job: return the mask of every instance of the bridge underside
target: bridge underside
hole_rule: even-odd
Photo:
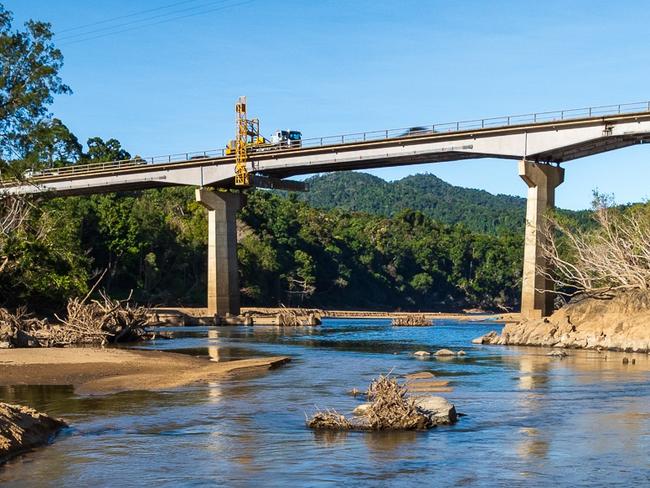
[[[650,142],[650,134],[643,134],[635,136],[614,136],[604,137],[567,146],[543,152],[533,155],[529,155],[528,158],[539,162],[556,163],[561,163],[593,155],[648,142]]]

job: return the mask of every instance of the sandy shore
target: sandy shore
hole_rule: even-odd
[[[73,385],[77,394],[103,394],[134,390],[162,390],[195,383],[207,382],[220,377],[246,374],[270,369],[290,361],[287,357],[256,358],[218,363],[186,355],[166,352],[84,348],[54,348],[50,349],[10,349],[0,350],[0,386],[26,384],[49,385]]]

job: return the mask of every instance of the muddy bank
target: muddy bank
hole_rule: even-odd
[[[650,291],[631,291],[618,294],[610,299],[602,299],[590,298],[575,300],[559,309],[548,318],[524,321],[513,324],[507,324],[500,335],[494,332],[474,340],[477,343],[490,344],[544,346],[554,347],[615,350],[635,352],[650,352]]]
[[[240,360],[218,363],[181,354],[166,352],[87,348],[56,348],[52,349],[10,349],[0,351],[0,386],[29,384],[48,385],[73,385],[77,394],[103,394],[134,390],[162,390],[195,383],[205,382],[228,375],[239,375],[271,369],[289,361],[289,357],[271,357]]]
[[[63,421],[23,406],[0,403],[0,464],[17,455],[30,449],[50,442],[57,433],[68,425]]]

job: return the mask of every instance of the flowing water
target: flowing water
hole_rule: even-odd
[[[233,327],[173,329],[174,339],[154,341],[145,348],[171,350],[222,361],[264,355],[291,355],[292,363],[275,370],[240,378],[156,393],[134,392],[98,397],[77,397],[70,386],[0,388],[0,400],[23,403],[67,419],[71,427],[51,445],[11,461],[0,470],[0,483],[7,486],[346,486],[454,486],[650,486],[650,355],[573,351],[564,359],[548,357],[544,349],[471,345],[471,339],[499,326],[495,324],[444,322],[429,328],[392,328],[388,320],[327,320],[318,328]],[[433,372],[438,379],[449,380],[454,391],[445,394],[464,415],[457,424],[424,432],[323,434],[307,430],[304,418],[318,408],[333,408],[348,414],[361,400],[345,393],[353,387],[364,389],[374,376],[390,371],[395,375],[423,371]],[[410,353],[422,349],[432,351],[443,347],[467,352],[466,357],[418,360]],[[635,364],[623,364],[622,357],[635,358]]]

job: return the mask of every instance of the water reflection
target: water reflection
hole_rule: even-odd
[[[363,435],[365,444],[374,455],[379,455],[379,459],[383,459],[385,455],[392,455],[394,450],[413,444],[417,439],[417,435],[426,435],[426,433],[414,431],[391,431],[387,432],[372,432],[366,433]]]
[[[216,328],[208,331],[208,337],[210,345],[208,348],[208,354],[211,361],[220,362],[220,344],[218,343],[219,335],[219,329]]]
[[[544,356],[534,356],[525,356],[517,359],[520,374],[518,384],[520,389],[525,390],[531,390],[548,386],[549,382],[549,374],[548,374],[550,367],[549,362],[549,358]]]
[[[330,447],[339,444],[344,444],[348,437],[348,431],[321,430],[317,431],[313,431],[313,437],[316,442],[325,446]]]
[[[549,443],[540,436],[540,431],[535,428],[523,428],[519,430],[521,438],[517,445],[517,452],[519,456],[525,459],[533,458],[534,459],[542,459],[546,457],[549,451]]]

